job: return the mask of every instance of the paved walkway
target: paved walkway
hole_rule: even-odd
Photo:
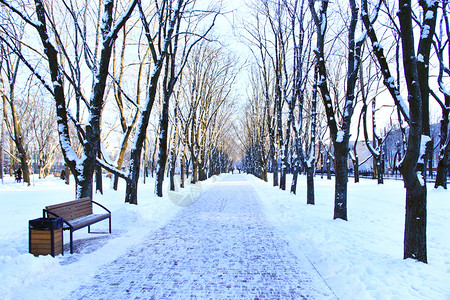
[[[101,269],[88,286],[84,286],[70,294],[69,299],[334,299],[333,294],[304,257],[295,257],[288,244],[274,227],[270,225],[263,214],[256,193],[242,175],[228,175],[204,190],[200,198],[193,205],[183,209],[175,218],[162,228],[151,233],[144,242],[110,264]]]

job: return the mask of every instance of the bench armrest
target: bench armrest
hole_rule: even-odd
[[[54,216],[58,218],[61,218],[64,223],[68,225],[70,229],[73,229],[73,226],[66,220],[57,214],[52,212],[53,211],[46,210],[48,209],[43,209],[43,217],[45,218],[47,213],[47,218],[50,215]]]
[[[92,200],[90,201],[93,203],[94,203],[99,206],[105,210],[110,214],[111,214],[111,211],[109,210],[104,206],[100,204],[99,203]]]

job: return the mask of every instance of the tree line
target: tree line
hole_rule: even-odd
[[[53,1],[2,1],[0,33],[1,47],[0,57],[2,109],[6,135],[11,142],[8,153],[13,161],[18,161],[23,170],[24,182],[30,183],[30,156],[33,148],[38,153],[40,169],[45,176],[56,156],[58,143],[66,166],[73,175],[76,187],[76,197],[92,197],[95,189],[101,190],[102,170],[106,170],[115,176],[114,189],[120,177],[126,182],[126,202],[136,204],[139,178],[143,172],[155,172],[156,179],[155,194],[162,196],[166,169],[173,183],[177,162],[181,161],[182,186],[191,164],[193,168],[193,182],[227,170],[231,164],[230,129],[235,108],[232,90],[237,66],[231,54],[216,43],[213,28],[221,9],[219,5],[205,6],[199,1],[171,0],[143,1],[102,1],[73,0]],[[115,154],[105,151],[115,145]]]
[[[273,185],[286,190],[286,173],[291,172],[293,176],[290,192],[296,193],[298,173],[302,170],[307,174],[307,204],[314,204],[314,175],[318,161],[322,164],[332,161],[335,173],[334,218],[347,220],[347,185],[349,178],[349,159],[357,182],[360,163],[357,151],[358,137],[363,137],[375,163],[378,182],[382,183],[384,158],[383,148],[390,131],[382,135],[377,129],[376,120],[381,108],[395,121],[402,136],[399,140],[396,161],[406,189],[406,201],[404,257],[427,262],[426,235],[427,168],[432,169],[431,160],[434,147],[439,149],[439,155],[435,187],[446,187],[448,169],[449,137],[449,93],[447,88],[449,71],[449,37],[448,1],[360,1],[350,0],[342,2],[303,0],[256,0],[252,5],[253,16],[246,25],[245,37],[253,54],[255,65],[251,72],[251,88],[246,107],[246,118],[242,121],[245,170],[267,181],[268,172],[273,172]],[[439,145],[433,145],[430,130],[430,101],[437,101],[441,110]],[[381,98],[384,104],[378,105]]]

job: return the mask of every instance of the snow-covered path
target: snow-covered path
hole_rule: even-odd
[[[335,299],[334,295],[305,257],[296,257],[289,244],[282,238],[282,234],[268,222],[262,211],[259,198],[244,176],[236,174],[222,177],[203,191],[200,197],[190,206],[185,208],[172,220],[160,229],[154,231],[139,245],[100,270],[89,283],[72,292],[67,298],[71,299],[205,299],[209,298],[216,299]]]

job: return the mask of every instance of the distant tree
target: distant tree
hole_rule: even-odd
[[[231,122],[234,110],[231,103],[232,99],[231,89],[236,79],[237,70],[233,58],[222,50],[207,43],[203,42],[195,47],[186,67],[183,79],[183,86],[182,101],[180,104],[180,119],[186,138],[185,142],[188,148],[193,171],[192,178],[192,182],[195,183],[199,180],[203,180],[207,179],[208,164],[209,164],[212,151],[220,145],[219,139],[223,131],[228,129],[227,122]]]
[[[245,26],[250,37],[248,39],[250,45],[250,49],[253,53],[258,65],[261,75],[266,102],[265,105],[267,122],[269,131],[270,150],[269,150],[271,170],[273,174],[273,186],[279,186],[282,190],[286,189],[286,175],[288,168],[289,160],[291,123],[292,119],[288,117],[289,126],[284,126],[283,110],[286,104],[292,100],[289,94],[289,85],[291,82],[288,78],[287,60],[289,48],[290,25],[287,24],[289,18],[287,11],[288,2],[280,0],[274,1],[269,1],[261,0],[254,3],[252,9],[254,12],[254,21]],[[286,129],[286,136],[282,133]]]
[[[127,65],[125,61],[125,56],[129,47],[127,41],[131,30],[135,27],[130,25],[128,29],[125,24],[122,31],[122,44],[115,43],[114,54],[112,64],[112,76],[114,79],[113,89],[114,87],[114,99],[116,103],[119,116],[120,129],[122,134],[122,139],[117,157],[114,165],[117,170],[121,170],[125,159],[125,155],[129,149],[130,140],[135,129],[140,112],[138,108],[141,104],[142,92],[141,93],[142,86],[148,86],[148,82],[144,81],[145,73],[144,67],[149,63],[150,48],[148,48],[141,54],[142,49],[139,47],[137,48],[139,60],[137,63],[138,67],[137,74],[135,75],[136,83],[135,87],[136,92],[134,97],[128,95],[123,89],[123,84],[125,72],[127,68],[131,67],[131,64]],[[115,173],[114,178],[113,189],[116,190],[118,189],[119,174]],[[148,69],[147,73],[151,73]]]
[[[245,171],[258,177],[265,181],[268,181],[268,166],[270,157],[269,146],[269,125],[267,121],[268,116],[270,113],[270,107],[266,107],[269,103],[266,99],[267,90],[266,89],[264,75],[260,72],[259,68],[252,68],[250,75],[250,90],[246,106],[244,107],[243,120],[243,133],[244,139],[240,139],[243,146],[244,144],[246,155]]]
[[[171,96],[176,82],[190,53],[191,46],[204,38],[212,28],[217,12],[195,12],[195,1],[171,0],[160,0],[155,7],[154,13],[148,18],[142,5],[138,5],[141,20],[145,33],[146,40],[150,51],[153,64],[153,69],[149,82],[146,101],[141,113],[134,142],[131,150],[129,175],[127,175],[126,202],[137,205],[137,188],[140,172],[142,148],[146,137],[150,116],[160,85],[158,84],[161,74],[164,74],[162,86],[162,116],[160,124],[160,140],[158,141],[159,155],[158,177],[155,191],[157,195],[162,195],[161,173],[164,174],[167,157],[167,131],[166,122],[168,118],[169,100]],[[205,31],[201,33],[192,31],[201,21],[205,19],[205,15],[213,15],[213,19]],[[184,50],[178,53],[178,41],[185,38]],[[186,21],[185,28],[180,24]],[[179,54],[180,59],[176,60]]]
[[[3,116],[10,138],[14,143],[20,165],[22,171],[23,181],[29,185],[31,184],[30,177],[29,158],[27,142],[25,118],[31,114],[31,110],[32,102],[28,102],[29,97],[18,97],[18,82],[21,71],[20,68],[21,63],[20,58],[11,51],[2,43],[0,46],[0,92],[3,104]],[[21,48],[24,24],[20,24],[17,28],[11,28],[11,35],[2,35],[2,39],[8,39],[8,42],[20,51]],[[28,88],[31,86],[29,81],[25,83]],[[8,21],[14,22],[13,18]],[[20,98],[25,99],[20,101]],[[11,154],[14,153],[11,149]]]
[[[61,157],[58,140],[54,124],[56,123],[56,113],[52,106],[47,105],[47,101],[43,99],[44,95],[42,95],[40,89],[39,89],[37,94],[33,96],[37,98],[35,102],[39,102],[43,105],[36,105],[32,112],[31,126],[33,138],[33,145],[37,152],[37,165],[39,169],[39,178],[44,178],[49,175],[51,169],[56,159]]]
[[[291,127],[293,132],[293,178],[291,186],[291,192],[296,194],[297,180],[302,164],[305,168],[307,173],[307,185],[308,189],[307,193],[308,203],[313,204],[314,200],[313,180],[315,168],[315,145],[316,123],[316,94],[313,86],[313,93],[311,101],[310,108],[307,113],[310,118],[310,122],[304,123],[304,118],[305,104],[307,97],[307,85],[313,63],[311,45],[313,30],[312,31],[313,24],[307,20],[307,2],[297,0],[284,2],[290,19],[290,32],[289,37],[292,42],[293,48],[292,71],[290,76],[286,66],[289,63],[284,58],[285,87],[289,81],[292,88],[291,95],[285,97],[288,107],[288,120],[286,126],[286,139],[284,145],[284,152],[288,153],[291,131]],[[311,127],[311,132],[307,135],[308,129],[308,123]],[[283,165],[287,166],[287,159],[286,158]],[[302,147],[305,146],[305,155]]]
[[[161,198],[163,194],[162,190],[168,154],[168,136],[169,114],[169,105],[175,87],[188,61],[189,56],[196,44],[205,39],[213,27],[218,13],[215,12],[210,26],[201,34],[194,32],[194,28],[198,25],[194,23],[195,15],[188,17],[188,14],[185,15],[187,25],[186,32],[191,34],[185,35],[184,42],[180,44],[182,42],[180,28],[183,14],[180,14],[180,19],[177,23],[173,37],[170,42],[163,72],[162,86],[162,108],[160,122],[161,131],[158,142],[159,146],[157,173],[155,194]],[[182,9],[183,13],[187,8],[189,1],[186,1]]]
[[[363,101],[363,106],[362,110],[363,116],[363,123],[366,146],[371,154],[375,165],[374,171],[374,175],[377,179],[379,184],[384,184],[384,157],[383,148],[385,138],[384,138],[378,134],[375,121],[376,101],[376,97],[372,101],[372,118],[371,116],[372,124],[372,140],[369,136],[367,122],[367,99],[364,97],[362,97]],[[371,139],[373,144],[369,143]]]
[[[172,135],[172,140],[170,148],[169,159],[169,165],[170,187],[170,191],[175,191],[176,187],[175,186],[175,179],[176,165],[177,159],[179,155],[179,150],[182,138],[180,132],[179,116],[178,112],[179,108],[179,102],[180,92],[178,92],[175,99],[175,104],[173,116]]]

